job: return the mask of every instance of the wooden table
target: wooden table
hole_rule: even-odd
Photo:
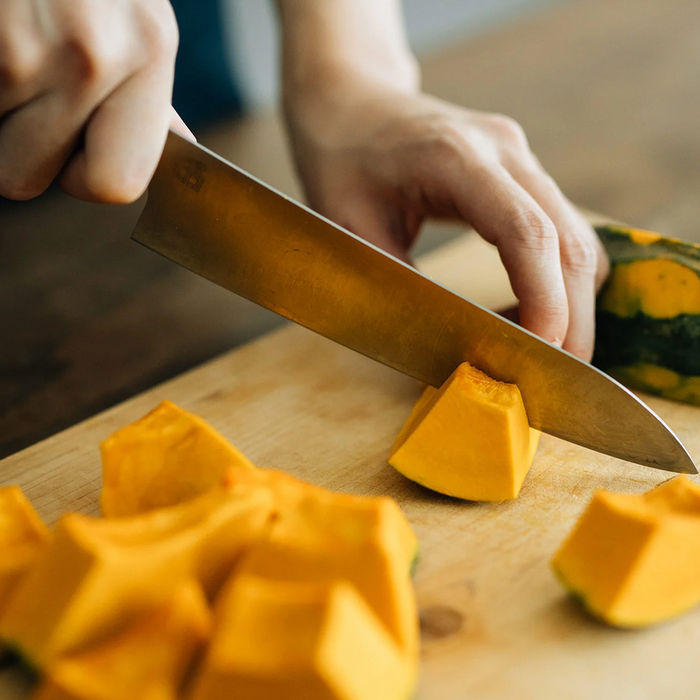
[[[612,630],[594,622],[567,598],[549,569],[549,560],[598,486],[639,493],[668,478],[669,474],[624,463],[545,436],[519,499],[498,504],[474,504],[436,495],[407,481],[386,464],[389,448],[420,391],[415,381],[292,325],[185,374],[0,462],[0,483],[21,483],[43,517],[52,523],[68,508],[97,515],[100,484],[99,440],[167,398],[203,416],[260,465],[275,467],[334,489],[396,497],[419,536],[422,553],[416,579],[422,631],[422,677],[418,700],[561,700],[645,700],[697,698],[700,680],[697,650],[700,645],[700,609],[656,629],[632,632]],[[505,274],[492,248],[469,235],[423,259],[421,267],[433,277],[492,307],[502,306],[511,299]],[[700,457],[700,409],[651,398],[649,402],[675,430],[696,460]],[[0,696],[5,700],[25,698],[16,673],[0,673]]]
[[[579,0],[544,9],[528,19],[422,57],[424,87],[437,95],[465,106],[508,113],[523,122],[537,155],[575,202],[635,224],[699,241],[700,184],[700,3],[693,0]],[[139,207],[102,207],[77,203],[54,192],[31,203],[0,203],[0,457],[11,453],[244,342],[275,325],[277,319],[132,244],[128,237]],[[203,142],[287,193],[299,194],[276,115],[256,115],[242,122],[222,125],[199,135]],[[427,235],[428,244],[446,237],[431,230]]]

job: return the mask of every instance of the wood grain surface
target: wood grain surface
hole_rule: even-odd
[[[700,209],[700,5],[695,0],[578,0],[542,10],[531,18],[421,57],[425,90],[460,105],[511,114],[524,125],[533,148],[567,195],[578,203],[638,225],[692,240],[700,240],[697,224]],[[0,202],[0,456],[7,455],[256,336],[275,325],[278,319],[132,244],[128,237],[140,207],[109,207],[79,203],[53,191],[31,203]],[[294,197],[299,193],[277,115],[255,115],[241,122],[222,124],[198,136],[207,145]],[[425,239],[428,246],[451,235],[429,229]]]
[[[392,443],[420,390],[414,381],[296,326],[285,328],[185,374],[66,431],[0,462],[0,483],[22,485],[43,516],[52,524],[66,508],[97,515],[100,484],[99,440],[167,398],[203,416],[258,464],[282,469],[330,488],[358,493],[390,495],[398,500],[419,536],[421,552],[416,581],[422,628],[422,674],[418,700],[561,700],[644,700],[697,698],[700,676],[696,650],[700,644],[700,609],[652,630],[631,632],[609,629],[593,621],[568,599],[549,569],[549,560],[598,486],[636,494],[662,482],[669,474],[625,463],[545,436],[519,499],[497,504],[476,504],[438,496],[404,479],[385,463]],[[494,308],[512,299],[505,274],[492,248],[470,235],[425,258],[420,266],[435,278]],[[677,432],[696,460],[700,457],[700,409],[660,400],[648,401]],[[14,669],[0,673],[0,699],[20,700],[26,697],[26,683]]]

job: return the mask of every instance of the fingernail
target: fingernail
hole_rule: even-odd
[[[562,347],[563,345],[563,341],[557,337],[556,336],[552,342],[555,346]]]

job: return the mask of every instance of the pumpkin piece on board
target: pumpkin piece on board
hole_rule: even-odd
[[[416,661],[418,653],[418,621],[414,591],[410,575],[411,563],[417,552],[417,540],[408,522],[396,503],[388,498],[368,498],[328,492],[319,489],[298,502],[293,510],[281,510],[268,536],[251,547],[243,557],[237,570],[243,573],[281,581],[318,582],[345,579],[352,583],[408,659]]]
[[[418,557],[418,541],[409,522],[393,499],[335,492],[303,480],[280,470],[257,467],[253,469],[230,469],[225,483],[232,486],[251,486],[260,485],[270,489],[275,500],[276,510],[285,515],[298,511],[299,520],[310,526],[315,514],[320,515],[319,526],[325,527],[324,523],[333,517],[328,515],[335,504],[340,512],[356,511],[358,517],[363,517],[362,513],[383,513],[392,536],[396,538],[398,556],[406,560],[409,571]]]
[[[101,500],[102,514],[108,517],[137,515],[157,508],[171,506],[196,497],[222,483],[229,468],[254,469],[251,462],[203,419],[178,407],[170,401],[164,401],[141,419],[120,429],[101,443],[103,482]]]
[[[233,489],[212,491],[186,503],[131,518],[102,519],[71,513],[62,518],[49,545],[19,585],[0,618],[0,637],[14,648],[31,664],[41,669],[59,656],[77,652],[105,638],[142,611],[166,600],[183,580],[195,578],[212,599],[242,551],[268,531],[272,512],[272,496],[269,489],[238,487]]]
[[[593,615],[614,626],[635,628],[661,622],[681,613],[700,602],[700,487],[685,476],[678,476],[641,495],[618,494],[601,490],[597,492],[583,515],[552,561],[552,567],[566,589],[583,603]]]
[[[321,584],[270,580],[253,576],[234,574],[217,603],[215,632],[194,684],[190,700],[228,700],[232,698],[253,698],[260,700],[403,700],[409,699],[415,679],[414,669],[408,664],[390,636],[363,599],[348,582],[337,580]]]
[[[459,366],[439,389],[428,387],[417,403],[397,438],[388,462],[406,477],[428,488],[450,496],[477,501],[499,501],[517,497],[525,477],[530,468],[539,441],[539,431],[530,428],[520,392],[516,385],[497,381],[465,362]]]
[[[33,700],[178,700],[189,668],[211,634],[213,624],[210,610],[199,585],[191,580],[180,584],[167,602],[145,612],[103,643],[81,654],[60,659],[49,667]]]
[[[700,245],[663,237],[658,234],[622,226],[595,227],[611,262],[611,273],[597,300],[594,364],[631,387],[679,401],[700,405]]]
[[[0,612],[2,611],[18,583],[35,562],[47,544],[50,538],[50,532],[38,515],[20,488],[16,486],[0,488]]]

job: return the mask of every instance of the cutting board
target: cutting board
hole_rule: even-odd
[[[468,503],[436,495],[406,480],[386,465],[390,447],[421,390],[416,382],[299,327],[290,326],[224,356],[0,462],[0,484],[20,484],[46,520],[53,524],[65,509],[97,515],[100,484],[99,441],[167,398],[204,417],[259,465],[278,468],[335,490],[395,497],[410,520],[420,540],[421,557],[415,578],[422,630],[422,668],[419,700],[556,700],[697,698],[700,691],[700,609],[658,628],[642,631],[613,631],[593,621],[569,600],[548,567],[552,556],[598,487],[639,494],[668,478],[669,474],[626,463],[544,436],[519,499],[497,504]],[[494,249],[468,234],[422,260],[421,268],[434,278],[495,309],[513,301],[507,280]],[[649,403],[679,435],[696,461],[700,456],[700,409],[651,398]],[[0,673],[0,699],[26,698],[26,682],[12,669]]]

